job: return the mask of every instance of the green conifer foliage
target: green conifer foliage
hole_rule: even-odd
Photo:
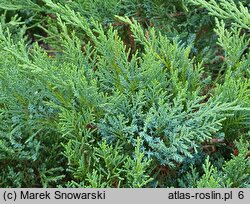
[[[249,187],[249,161],[250,95],[249,68],[250,64],[249,45],[249,13],[246,2],[236,3],[232,1],[208,1],[200,0],[156,1],[138,0],[128,1],[109,0],[104,2],[99,0],[85,1],[57,1],[53,0],[31,1],[10,1],[0,0],[0,151],[0,187],[127,187],[131,188],[152,187]],[[213,64],[208,63],[215,55],[223,61]]]

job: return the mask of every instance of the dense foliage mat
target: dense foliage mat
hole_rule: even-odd
[[[105,1],[93,0],[58,1],[54,0],[0,0],[0,172],[0,187],[201,187],[250,187],[250,54],[250,14],[248,1],[218,0],[173,0],[109,0]]]

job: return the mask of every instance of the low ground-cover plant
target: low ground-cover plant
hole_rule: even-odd
[[[243,5],[230,4],[234,9],[236,17],[221,16],[227,8],[224,1],[206,3],[199,1],[194,3],[205,7],[211,12],[211,8],[216,7],[222,14],[216,13],[215,27],[214,34],[218,36],[217,42],[223,54],[223,61],[218,72],[212,68],[207,69],[199,58],[193,57],[197,51],[199,56],[206,56],[196,49],[196,43],[183,36],[173,37],[178,32],[179,21],[173,20],[173,34],[165,34],[166,29],[155,25],[145,25],[139,18],[122,16],[121,8],[137,8],[139,1],[107,1],[104,6],[108,8],[117,7],[112,12],[102,13],[84,1],[68,5],[49,0],[39,1],[11,2],[0,1],[0,7],[5,9],[1,17],[0,30],[0,179],[0,187],[192,187],[249,187],[249,106],[250,102],[249,85],[249,50],[248,21],[238,16],[238,11],[243,11],[249,21],[249,14]],[[188,11],[191,1],[182,1],[181,7],[170,1],[168,5]],[[25,9],[30,9],[30,21],[25,22],[22,16]],[[36,32],[38,41],[30,37],[30,31]],[[150,1],[143,1],[144,8],[150,8]],[[228,24],[234,23],[232,28],[228,28],[222,19],[226,19]],[[153,15],[153,10],[147,10],[144,14]],[[98,13],[91,19],[89,11]],[[101,21],[102,15],[106,17],[106,22]],[[231,173],[238,167],[238,174]],[[19,14],[10,18],[14,11]],[[88,8],[80,10],[77,5]]]

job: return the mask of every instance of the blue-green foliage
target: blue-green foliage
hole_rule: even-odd
[[[181,179],[179,179],[179,183],[181,187],[195,187],[202,188],[206,187],[207,188],[240,187],[245,187],[245,188],[249,187],[250,182],[249,179],[249,164],[250,166],[249,160],[246,155],[248,154],[249,150],[249,142],[244,141],[242,138],[235,144],[239,152],[238,155],[232,155],[232,158],[228,161],[224,162],[222,169],[218,171],[218,168],[211,164],[209,157],[205,158],[205,162],[203,165],[203,174],[199,175],[198,171],[192,167],[190,172]]]
[[[101,6],[99,1],[84,1],[72,2],[68,5],[49,0],[40,2],[30,1],[12,1],[7,4],[0,0],[0,7],[9,10],[16,10],[33,8],[33,12],[45,12],[47,8],[53,14],[53,18],[45,18],[49,23],[45,27],[41,21],[38,27],[48,34],[40,38],[51,46],[47,51],[42,48],[41,42],[32,42],[27,34],[30,28],[17,16],[7,20],[8,12],[1,15],[0,32],[0,185],[6,187],[156,187],[159,181],[160,186],[173,186],[169,181],[162,184],[159,169],[164,169],[175,176],[184,171],[186,165],[203,165],[204,172],[201,176],[202,169],[194,168],[173,185],[188,187],[244,187],[249,185],[249,161],[247,157],[249,146],[247,133],[249,129],[249,55],[247,48],[249,41],[247,35],[241,35],[240,24],[246,30],[246,22],[236,21],[237,28],[227,29],[224,23],[217,20],[215,32],[218,36],[218,44],[225,51],[225,61],[215,81],[199,60],[191,57],[196,52],[192,41],[185,40],[187,36],[173,37],[179,30],[178,25],[170,36],[164,33],[168,28],[160,29],[161,22],[154,26],[142,26],[140,17],[144,15],[148,17],[163,13],[156,1],[108,1]],[[242,135],[245,141],[236,142],[236,146],[240,153],[234,156],[221,167],[213,166],[208,159],[204,161],[203,145],[215,138],[225,143],[238,140]],[[107,25],[113,20],[129,29],[129,37],[131,42],[127,45],[121,29],[115,25]],[[171,10],[175,8],[188,10],[184,1],[169,1]],[[138,16],[134,13],[140,7],[144,11]],[[116,16],[124,13],[136,18]],[[234,168],[238,168],[238,174],[232,174]],[[223,161],[227,159],[224,155],[220,155]],[[93,11],[93,19],[89,16]],[[166,15],[171,23],[175,23]]]

